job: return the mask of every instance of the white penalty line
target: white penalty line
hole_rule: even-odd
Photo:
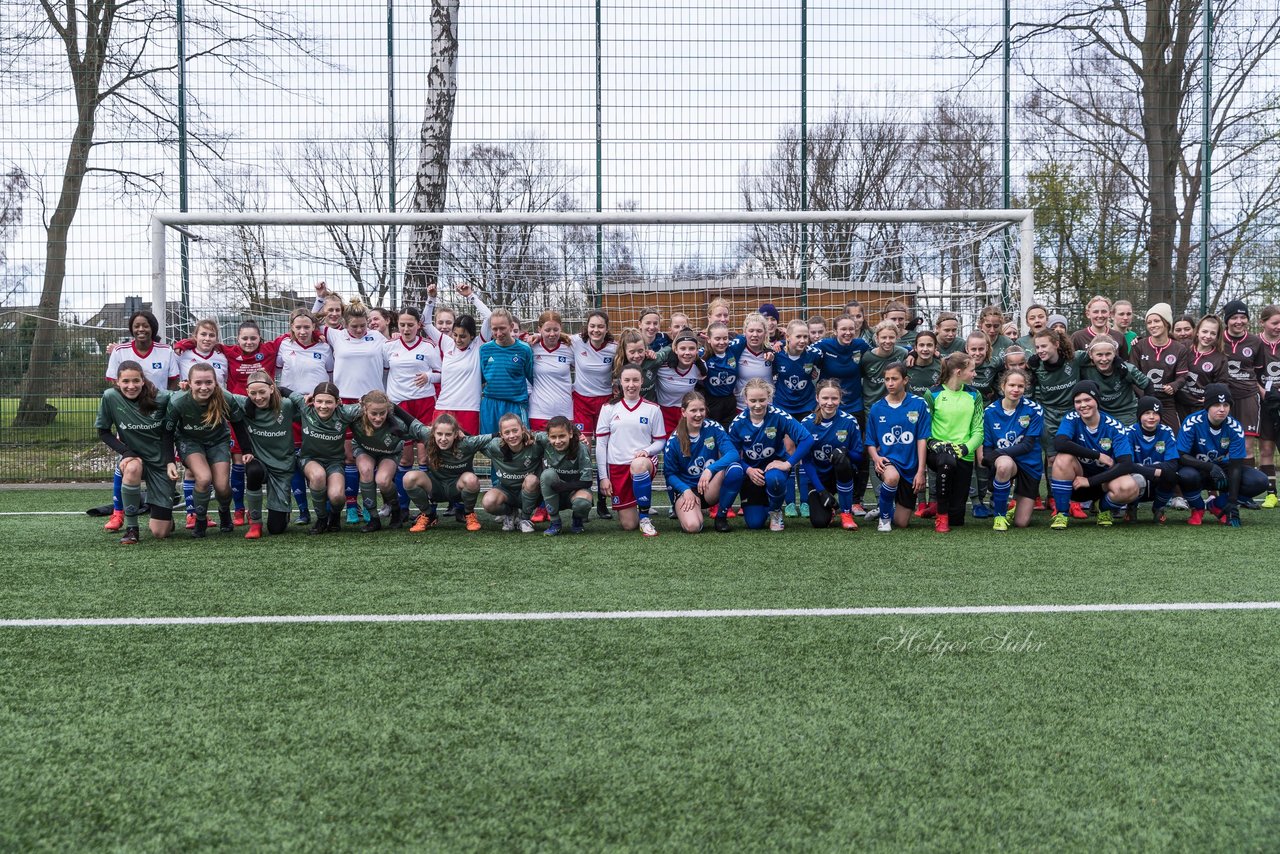
[[[360,614],[130,617],[17,619],[0,619],[0,628],[44,628],[301,624],[511,622],[621,620],[853,617],[1051,614],[1137,612],[1239,611],[1280,610],[1280,602],[1239,602],[996,605],[765,609],[598,611],[461,613],[419,614]]]

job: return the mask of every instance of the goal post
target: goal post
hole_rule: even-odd
[[[686,211],[363,213],[327,212],[156,212],[151,221],[151,305],[173,305],[171,281],[179,265],[171,256],[174,229],[197,239],[190,249],[197,263],[189,267],[203,296],[190,298],[203,309],[236,273],[233,268],[197,262],[252,230],[256,251],[275,264],[273,282],[324,278],[345,295],[366,287],[346,248],[334,249],[335,234],[359,234],[375,245],[381,239],[383,287],[371,304],[394,301],[395,283],[408,252],[410,230],[416,226],[441,226],[446,234],[440,265],[442,295],[451,282],[469,281],[494,305],[510,306],[526,321],[548,307],[562,313],[570,327],[591,307],[608,307],[617,327],[635,325],[642,307],[684,311],[697,326],[709,300],[722,296],[734,305],[734,322],[766,302],[776,304],[786,318],[822,314],[830,321],[850,299],[862,300],[871,321],[884,303],[898,298],[928,319],[943,309],[961,314],[963,327],[971,327],[982,304],[997,303],[1022,327],[1025,307],[1034,301],[1034,215],[1030,209],[979,210],[807,211]],[[194,305],[183,305],[183,327],[195,316]],[[171,322],[165,312],[155,312],[163,327]]]

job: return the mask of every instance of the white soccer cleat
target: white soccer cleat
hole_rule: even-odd
[[[771,511],[769,514],[769,526],[770,530],[776,532],[785,530],[784,516],[783,511]]]
[[[888,533],[892,531],[892,520],[881,518],[878,522],[877,531],[880,533]]]
[[[521,533],[528,534],[535,533],[536,531],[535,527],[529,519],[521,518],[518,523],[519,530]]]
[[[508,514],[503,517],[502,526],[502,531],[509,532],[515,530],[515,518],[514,514]]]
[[[642,517],[639,521],[639,529],[645,537],[657,537],[659,532],[656,529],[651,519],[647,517]]]

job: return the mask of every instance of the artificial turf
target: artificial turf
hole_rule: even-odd
[[[882,618],[799,618],[511,623],[1,629],[0,848],[557,848],[806,849],[1151,848],[1269,850],[1280,832],[1280,782],[1274,662],[1280,639],[1275,611]],[[680,536],[664,518],[653,542],[594,521],[587,535],[557,539],[442,527],[417,537],[401,531],[244,542],[237,536],[120,547],[87,516],[0,516],[9,558],[0,569],[0,618],[220,614],[399,613],[666,608],[836,607],[878,605],[1280,600],[1272,553],[1280,515],[1257,511],[1241,530],[1168,524],[1049,532],[1044,526],[1002,535],[975,526],[941,537],[924,528],[886,535],[807,530]],[[80,509],[102,499],[95,492],[0,492],[0,511]]]

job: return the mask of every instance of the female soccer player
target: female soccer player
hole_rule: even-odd
[[[1201,525],[1206,505],[1200,490],[1207,488],[1217,489],[1218,495],[1207,506],[1223,525],[1241,527],[1238,505],[1240,500],[1261,494],[1267,487],[1267,479],[1263,473],[1250,465],[1243,426],[1231,414],[1232,399],[1230,387],[1223,383],[1212,383],[1205,390],[1205,409],[1187,418],[1177,439],[1180,467],[1178,477],[1184,494],[1193,509],[1188,525]]]
[[[1075,350],[1080,351],[1087,350],[1089,343],[1099,335],[1111,335],[1112,304],[1108,298],[1099,295],[1093,297],[1087,302],[1085,316],[1089,324],[1071,335],[1071,341]],[[1122,342],[1117,342],[1118,354],[1121,359],[1127,359],[1128,353],[1128,347]]]
[[[1137,420],[1128,430],[1134,457],[1134,474],[1141,476],[1139,496],[1126,512],[1126,521],[1136,521],[1136,504],[1151,502],[1155,521],[1163,524],[1165,520],[1165,508],[1170,502],[1178,485],[1178,456],[1175,431],[1162,422],[1161,410],[1166,405],[1155,396],[1145,395],[1137,401]]]
[[[1206,315],[1197,324],[1194,335],[1195,340],[1189,356],[1187,380],[1175,397],[1179,415],[1183,420],[1204,409],[1204,391],[1211,383],[1225,383],[1227,376],[1226,356],[1222,346],[1223,327],[1220,318],[1214,315]]]
[[[662,319],[660,312],[654,308],[642,308],[639,319],[638,328],[641,333],[648,352],[655,355],[663,348],[670,345],[671,339],[661,331]]]
[[[325,282],[320,282],[315,285],[316,299],[311,312],[323,321],[323,331],[332,330],[342,330],[345,326],[344,313],[346,308],[346,304],[341,296],[335,292],[329,291]]]
[[[198,322],[190,347],[181,346],[186,342],[175,342],[175,349],[180,375],[185,377],[194,365],[208,362],[213,368],[219,385],[227,388],[228,361],[220,342],[219,329],[216,320],[206,319]],[[184,384],[180,381],[179,388]]]
[[[409,422],[414,420],[402,410],[398,412],[384,392],[376,389],[366,393],[357,404],[345,404],[337,412],[337,417],[349,426],[352,436],[352,451],[355,458],[359,479],[359,494],[367,521],[360,531],[368,534],[381,530],[382,524],[377,512],[377,495],[381,493],[384,503],[390,507],[390,528],[398,528],[403,520],[395,487],[397,464],[403,449]]]
[[[529,384],[534,380],[533,353],[529,345],[514,336],[515,324],[513,315],[505,309],[496,309],[489,318],[494,339],[481,345],[479,357],[482,386],[480,405],[480,425],[483,432],[498,433],[501,416],[510,413],[516,415],[523,424],[528,423]]]
[[[646,399],[652,401],[657,381],[658,362],[648,357],[648,351],[642,335],[639,330],[627,328],[623,331],[619,339],[618,352],[613,364],[613,385],[615,393],[623,368],[633,367],[640,371],[642,376],[641,394]]]
[[[327,381],[317,384],[312,392],[309,405],[304,408],[300,415],[302,437],[299,456],[315,510],[314,523],[308,532],[314,535],[341,530],[341,514],[345,493],[345,459],[348,452],[345,446],[346,422],[336,414],[341,402],[339,389],[334,383]]]
[[[944,357],[957,352],[964,352],[965,342],[959,335],[959,316],[952,312],[944,311],[937,315],[934,331],[936,335],[936,349],[938,357]]]
[[[628,531],[639,528],[646,538],[659,534],[649,518],[653,477],[656,471],[656,459],[662,452],[666,438],[661,409],[641,397],[643,375],[638,367],[628,366],[621,371],[618,380],[619,389],[614,400],[602,408],[596,427],[596,456],[601,488],[617,515],[622,529]]]
[[[1026,308],[1024,315],[1028,330],[1027,334],[1016,339],[1016,343],[1027,353],[1034,353],[1034,336],[1047,327],[1049,314],[1047,309],[1043,304],[1034,303]]]
[[[1003,311],[998,305],[987,305],[981,310],[978,320],[978,328],[987,338],[990,350],[990,359],[995,360],[1001,358],[1005,350],[1015,342],[1006,337],[1003,333],[1005,322]]]
[[[441,382],[436,404],[437,411],[451,415],[466,432],[474,435],[480,433],[480,414],[482,382],[479,350],[491,331],[489,326],[492,313],[488,307],[471,293],[469,286],[460,285],[458,291],[474,303],[478,315],[463,314],[456,317],[449,334],[445,334],[429,323],[423,327],[427,337],[439,346],[441,353]],[[434,287],[428,289],[427,317],[435,310]],[[477,328],[477,316],[481,322]]]
[[[614,364],[618,354],[618,344],[611,335],[609,315],[605,311],[598,309],[588,313],[579,341],[575,341],[573,399],[573,421],[586,440],[589,447],[594,443],[594,430],[601,409],[609,400],[612,393]],[[600,493],[597,500],[596,514],[601,518],[612,518],[604,494]]]
[[[566,508],[571,509],[571,533],[583,533],[592,504],[591,486],[596,477],[589,451],[581,433],[567,417],[558,414],[549,420],[543,445],[543,470],[539,477],[542,499],[550,518],[550,524],[544,532],[545,536],[557,536],[563,531],[561,515]]]
[[[492,463],[492,487],[485,492],[482,501],[483,508],[492,515],[503,517],[502,531],[512,531],[518,528],[521,533],[535,533],[535,528],[530,519],[540,500],[540,484],[538,473],[542,460],[545,438],[541,441],[530,432],[518,413],[508,412],[498,417],[498,435],[490,440],[483,450]],[[495,335],[499,334],[499,328],[495,322]]]
[[[312,312],[305,308],[298,308],[291,312],[289,319],[290,336],[280,342],[276,360],[278,381],[281,386],[292,389],[312,389],[321,383],[330,381],[333,369],[333,355],[331,346],[319,337],[316,331],[317,321]],[[300,462],[290,487],[299,510],[298,525],[309,525],[311,521],[308,502],[308,486]],[[300,449],[302,437],[300,423],[294,423],[294,445]]]
[[[724,428],[715,421],[707,419],[706,400],[700,392],[688,391],[682,399],[681,416],[673,433],[666,441],[663,459],[663,471],[667,483],[676,495],[674,506],[681,528],[687,533],[699,533],[703,527],[703,509],[717,506],[721,493],[727,469],[739,459],[737,451]],[[716,514],[715,529],[721,533],[729,530],[726,514]]]
[[[1224,305],[1223,316],[1226,326],[1223,338],[1223,348],[1227,358],[1227,384],[1233,395],[1232,415],[1244,428],[1249,459],[1253,460],[1261,416],[1260,385],[1260,372],[1263,366],[1263,345],[1260,337],[1249,331],[1250,322],[1247,304],[1240,300],[1233,300]]]
[[[954,526],[963,526],[969,484],[973,477],[975,452],[982,445],[984,403],[977,391],[969,384],[974,374],[973,360],[966,354],[956,353],[943,360],[938,387],[930,391],[931,435],[927,443],[927,464],[937,475],[938,487],[935,532],[946,533]]]
[[[390,401],[413,419],[423,424],[429,424],[434,419],[436,402],[436,388],[440,380],[441,360],[440,350],[421,334],[423,328],[422,317],[418,309],[406,308],[398,314],[395,321],[398,337],[385,343],[383,347],[383,362],[386,373],[386,393]],[[425,462],[423,446],[420,442],[410,441],[405,443],[395,474],[395,484],[401,515],[407,517],[410,501],[403,487],[403,479],[415,464]]]
[[[1172,328],[1172,338],[1182,344],[1189,349],[1195,345],[1195,333],[1196,319],[1190,315],[1183,315],[1174,321]]]
[[[340,388],[343,405],[355,405],[370,391],[383,391],[384,351],[386,338],[368,327],[369,311],[359,299],[353,301],[343,310],[344,329],[327,329],[325,338],[333,350],[334,358],[333,382]],[[359,480],[358,466],[352,450],[345,461],[346,509],[348,524],[356,524],[361,516],[361,504],[358,500]]]
[[[905,362],[908,366],[908,391],[924,398],[939,382],[942,360],[939,356],[938,339],[934,332],[927,330],[920,330],[917,334],[912,350]]]
[[[736,392],[738,357],[729,350],[730,340],[729,328],[724,322],[716,321],[710,324],[706,333],[707,343],[701,353],[707,372],[703,382],[703,390],[707,403],[708,417],[723,426],[732,421],[738,412]]]
[[[674,430],[682,415],[683,398],[689,392],[694,390],[707,375],[705,363],[699,358],[697,337],[689,331],[680,334],[670,348],[665,348],[657,354],[656,361],[658,365],[654,392],[656,400],[663,413],[665,434],[669,435]]]
[[[861,303],[857,300],[849,300],[844,306],[844,315],[849,317],[855,322],[854,335],[868,344],[868,349],[875,346],[875,337],[873,329],[866,321],[866,313]]]
[[[1127,430],[1118,420],[1100,411],[1100,388],[1092,380],[1080,380],[1072,389],[1073,411],[1066,414],[1058,426],[1054,444],[1057,453],[1052,463],[1050,484],[1058,510],[1051,521],[1051,530],[1066,530],[1069,518],[1060,509],[1074,502],[1099,500],[1097,525],[1109,528],[1114,522],[1112,514],[1137,499],[1140,491],[1137,481],[1130,475],[1133,463],[1132,447]]]
[[[1262,508],[1272,509],[1280,505],[1280,497],[1276,493],[1276,473],[1275,458],[1280,431],[1277,424],[1276,414],[1280,407],[1280,305],[1267,305],[1260,312],[1262,352],[1263,363],[1259,375],[1262,397],[1262,411],[1259,426],[1259,468],[1268,477],[1268,489]]]
[[[1147,311],[1144,322],[1148,335],[1144,338],[1135,339],[1130,346],[1130,361],[1152,384],[1152,395],[1163,404],[1159,409],[1163,423],[1176,433],[1180,425],[1176,410],[1175,401],[1176,394],[1187,381],[1191,351],[1171,338],[1172,314],[1168,303],[1158,303]]]
[[[741,492],[744,518],[749,529],[761,529],[767,523],[771,531],[782,531],[785,527],[783,509],[786,481],[792,469],[808,455],[813,443],[813,436],[796,420],[772,404],[774,387],[762,378],[748,380],[745,392],[747,407],[729,426],[728,433],[742,460],[730,467],[723,486],[717,521],[724,516],[737,494]]]
[[[1099,335],[1090,340],[1085,357],[1077,357],[1081,378],[1094,381],[1098,386],[1100,393],[1099,404],[1102,411],[1115,418],[1127,427],[1136,421],[1137,396],[1135,388],[1144,393],[1152,390],[1152,381],[1131,363],[1118,359],[1118,342],[1109,335]]]
[[[927,442],[931,435],[931,417],[927,401],[906,391],[906,366],[897,360],[886,365],[880,373],[885,395],[868,409],[864,437],[868,455],[880,480],[878,533],[891,533],[894,522],[900,527],[907,527],[915,508],[917,494],[925,487]],[[882,322],[877,328],[877,339],[881,337]]]
[[[802,475],[809,485],[807,500],[811,525],[815,528],[825,528],[831,526],[838,508],[841,527],[846,530],[857,530],[853,512],[855,479],[863,456],[862,432],[856,418],[840,409],[843,396],[839,380],[827,379],[817,383],[816,410],[800,423],[814,437],[810,452],[801,464]]]
[[[272,535],[282,534],[288,525],[293,477],[298,467],[292,427],[295,422],[300,422],[305,403],[302,396],[296,394],[284,399],[270,374],[260,370],[248,377],[245,396],[229,395],[234,405],[243,412],[245,431],[252,440],[252,448],[244,451],[246,489],[245,497],[250,525],[244,538],[252,540],[261,538],[263,530],[263,488],[266,487],[267,532]]]
[[[1041,406],[1044,423],[1042,442],[1046,463],[1046,473],[1050,472],[1055,454],[1054,443],[1060,421],[1073,406],[1072,390],[1079,379],[1079,370],[1075,358],[1075,350],[1070,340],[1059,326],[1051,322],[1048,328],[1034,335],[1035,353],[1027,360],[1033,379],[1032,397]],[[1074,518],[1087,518],[1087,514],[1077,501],[1068,506],[1067,512]],[[1055,512],[1061,508],[1054,507]]]
[[[172,441],[163,427],[170,392],[160,391],[147,379],[140,363],[124,359],[116,367],[115,386],[104,390],[95,424],[100,440],[122,457],[119,467],[122,477],[123,528],[122,545],[136,545],[139,541],[138,516],[141,510],[141,485],[145,480],[149,507],[149,527],[154,539],[164,539],[173,532],[174,483],[177,473],[173,461]]]
[[[224,534],[232,531],[230,468],[231,462],[230,424],[239,425],[244,419],[217,383],[215,371],[208,364],[200,364],[193,367],[187,378],[189,389],[172,395],[168,401],[164,430],[174,438],[184,466],[191,471],[195,480],[194,504],[196,519],[192,537],[204,538],[207,527],[207,517],[211,485],[218,498],[220,529]]]
[[[773,382],[775,390],[773,405],[800,421],[812,413],[816,405],[816,386],[825,357],[822,350],[810,345],[807,323],[799,319],[789,322],[785,337],[785,347],[773,356]],[[805,499],[808,491],[798,468],[787,478],[784,511],[785,517],[808,516],[809,507]],[[801,500],[797,508],[797,495]]]
[[[983,444],[978,462],[991,472],[994,513],[993,531],[1007,531],[1011,520],[1007,511],[1011,488],[1016,500],[1011,522],[1017,527],[1022,528],[1029,526],[1043,473],[1041,438],[1044,420],[1042,408],[1027,396],[1031,383],[1031,373],[1024,368],[1014,367],[1007,370],[1001,380],[1002,397],[984,409]]]
[[[774,354],[769,345],[767,334],[767,323],[762,314],[753,313],[744,318],[743,333],[732,340],[728,350],[735,355],[737,362],[737,383],[735,389],[740,411],[746,408],[745,395],[746,383],[752,379],[760,379],[771,385],[773,376],[772,362]]]
[[[474,510],[480,491],[479,479],[472,469],[474,456],[485,448],[494,437],[490,435],[466,436],[453,415],[439,412],[426,433],[421,435],[412,424],[411,428],[426,445],[427,471],[417,470],[405,474],[404,485],[407,493],[420,512],[411,528],[411,533],[420,533],[437,524],[434,508],[436,503],[459,504],[463,507],[466,530],[473,533],[482,529]]]
[[[529,426],[532,431],[545,431],[550,420],[557,416],[569,417],[573,412],[573,371],[576,355],[572,340],[563,333],[563,325],[560,315],[553,311],[545,311],[539,317],[537,323],[538,335],[528,341],[533,354],[533,379],[529,385]]]
[[[728,328],[731,317],[731,304],[726,300],[722,298],[717,298],[710,301],[707,308],[708,316],[708,332],[712,324],[719,323],[724,323]]]
[[[903,363],[904,369],[907,350],[898,346],[899,326],[892,320],[886,319],[877,324],[874,330],[876,347],[863,353],[860,362],[863,389],[862,410],[867,411],[886,394],[883,373],[888,364]]]
[[[898,300],[893,300],[886,304],[880,313],[880,323],[887,321],[894,323],[898,331],[897,343],[905,349],[909,349],[914,346],[915,332],[920,322],[918,318],[912,323],[911,318],[911,313],[906,304]]]

